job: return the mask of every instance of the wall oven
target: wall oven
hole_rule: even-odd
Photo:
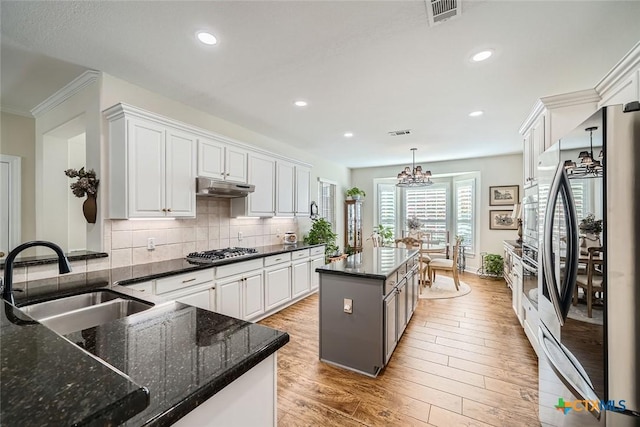
[[[522,248],[523,285],[523,297],[527,298],[535,309],[538,310],[538,249],[523,243]]]

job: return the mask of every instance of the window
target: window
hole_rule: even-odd
[[[446,235],[448,228],[448,197],[449,187],[448,183],[436,183],[431,186],[419,188],[407,188],[405,191],[405,206],[403,218],[406,225],[406,219],[415,217],[422,221],[422,225],[421,230],[431,234],[431,240],[435,241],[446,242]],[[405,224],[402,228],[406,228]]]
[[[428,187],[414,188],[399,188],[395,186],[396,179],[379,179],[374,183],[377,193],[375,227],[379,224],[389,227],[394,231],[394,238],[402,237],[403,232],[407,231],[407,219],[415,216],[422,221],[421,231],[431,233],[431,240],[435,241],[446,242],[449,231],[449,241],[453,244],[456,235],[463,236],[467,255],[473,255],[476,250],[477,217],[476,212],[477,208],[476,193],[477,173],[464,174],[451,177],[434,178],[434,184]]]
[[[332,227],[332,231],[336,232],[336,212],[335,205],[336,183],[331,181],[320,178],[318,178],[318,215],[331,223]]]
[[[464,180],[455,181],[454,185],[455,197],[455,236],[459,236],[463,237],[463,244],[468,247],[475,248],[475,220],[474,216],[475,196],[474,192],[475,186],[475,179],[466,179]],[[472,248],[469,252],[473,252]]]

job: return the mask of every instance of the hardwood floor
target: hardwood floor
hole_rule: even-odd
[[[538,403],[537,358],[511,308],[511,294],[503,281],[484,280],[466,272],[459,277],[473,288],[471,293],[459,298],[439,300],[420,299],[417,309],[385,370],[376,378],[371,378],[318,361],[318,295],[313,295],[259,323],[289,332],[291,341],[280,350],[278,360],[278,425],[283,426],[390,426],[540,426],[537,416]]]

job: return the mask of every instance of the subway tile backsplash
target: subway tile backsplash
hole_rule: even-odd
[[[230,199],[197,198],[196,219],[156,220],[105,220],[103,242],[103,251],[110,255],[106,258],[72,262],[72,277],[78,278],[82,275],[89,277],[93,272],[175,259],[184,257],[191,252],[236,246],[245,247],[257,247],[282,243],[282,235],[287,231],[299,232],[297,218],[230,218]],[[70,277],[58,274],[56,263],[29,267],[17,268],[14,272],[14,283],[35,280],[32,295],[53,287],[67,288]],[[154,238],[155,250],[147,250],[148,238]],[[41,279],[48,279],[46,285]],[[243,236],[239,240],[239,232]]]

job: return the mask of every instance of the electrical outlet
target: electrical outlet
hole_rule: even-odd
[[[276,229],[276,237],[279,238],[281,237],[281,231],[278,227],[278,229]]]
[[[238,241],[242,241],[243,239],[243,233],[239,231],[238,234]]]
[[[343,305],[343,309],[345,313],[352,314],[353,312],[353,301],[354,300],[345,298],[344,301]]]
[[[155,238],[151,237],[147,239],[147,249],[150,250],[155,250]]]

